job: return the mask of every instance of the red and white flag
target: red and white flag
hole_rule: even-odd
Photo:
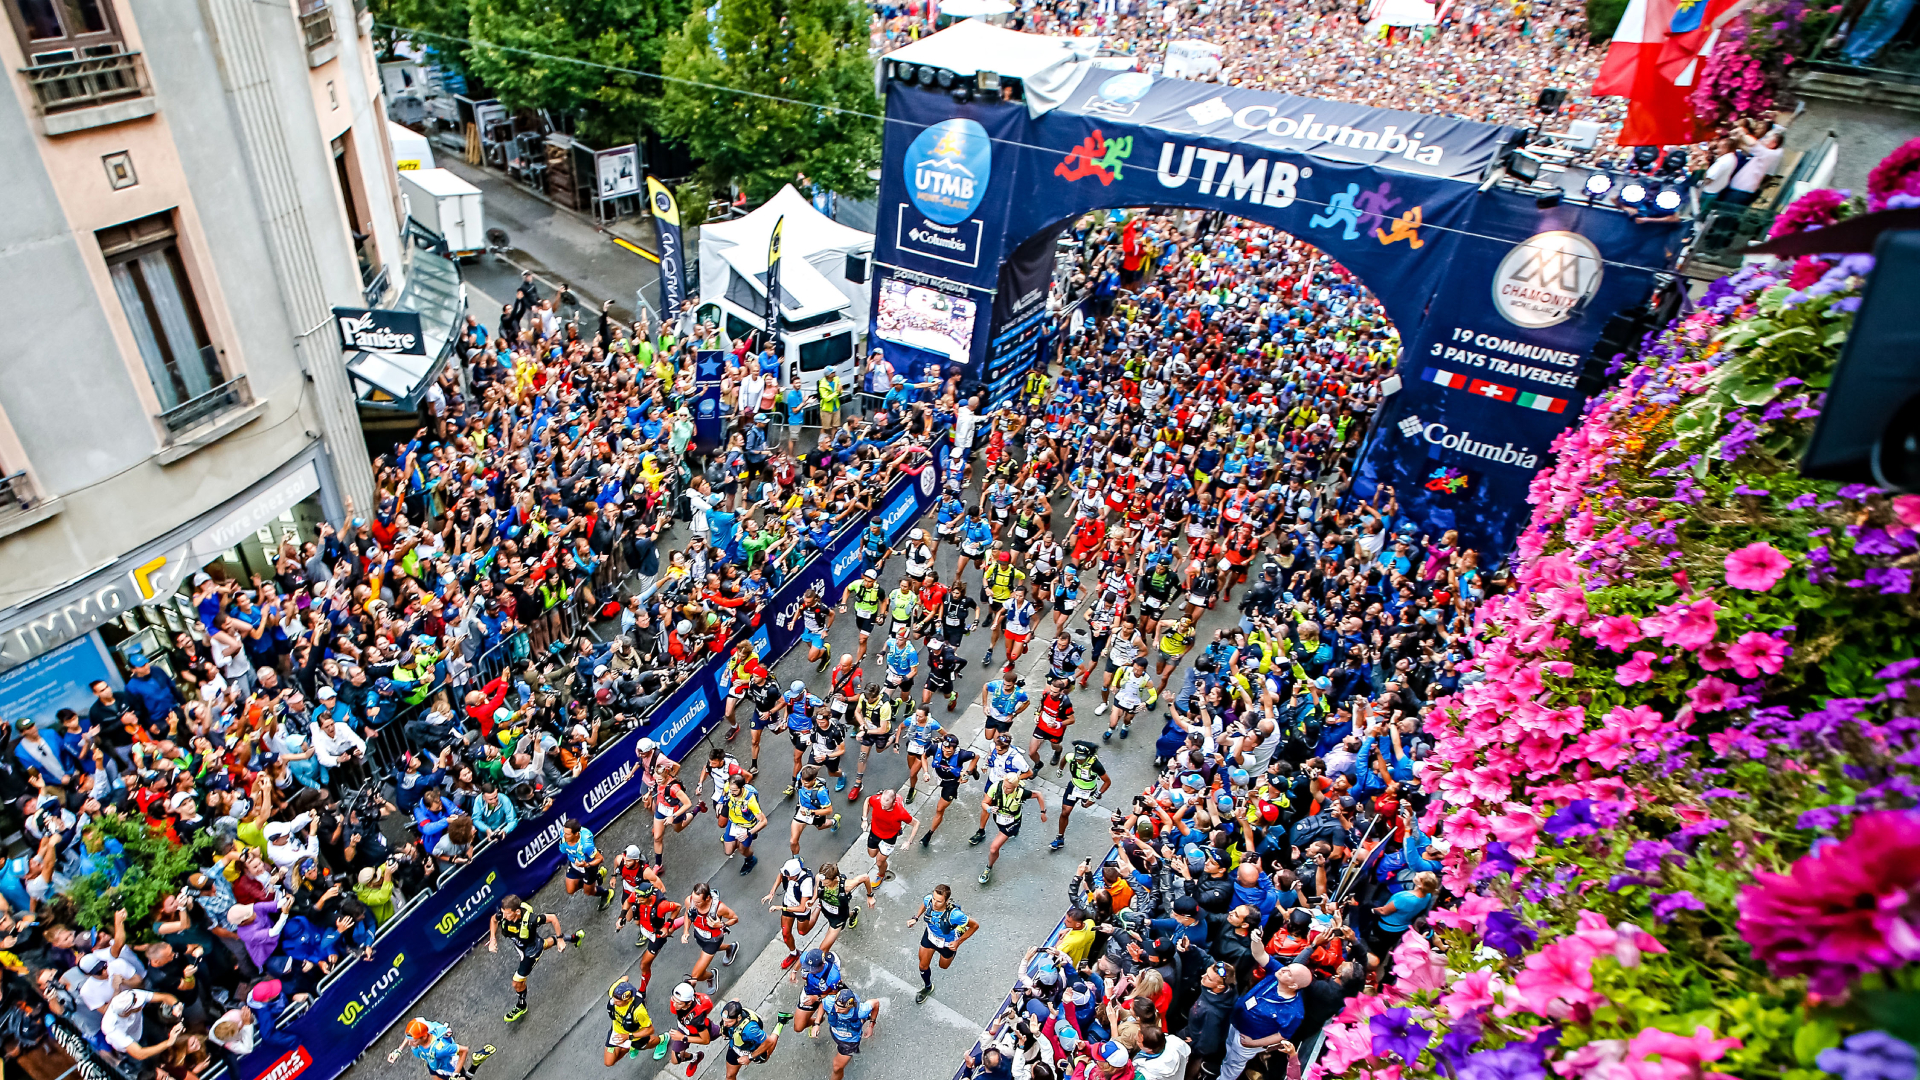
[[[1621,145],[1663,145],[1692,143],[1699,138],[1698,126],[1689,98],[1690,88],[1678,84],[1674,77],[1662,72],[1661,58],[1667,46],[1668,32],[1682,0],[1630,0],[1591,91],[1596,96],[1619,96],[1628,98],[1628,114],[1617,141]]]

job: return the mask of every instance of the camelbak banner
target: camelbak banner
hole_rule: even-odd
[[[1354,487],[1364,497],[1390,485],[1403,513],[1435,536],[1457,527],[1463,545],[1497,553],[1508,547],[1532,477],[1584,403],[1574,379],[1611,314],[1646,297],[1678,238],[1677,224],[1638,224],[1617,210],[1564,203],[1543,209],[1532,196],[1478,187],[1517,132],[1510,127],[1085,66],[1057,80],[1065,90],[1056,107],[1035,114],[1026,102],[955,99],[950,92],[888,81],[870,337],[897,365],[929,355],[946,356],[965,384],[1004,400],[1060,336],[1034,272],[1051,269],[1047,237],[1090,211],[1141,207],[1217,211],[1289,233],[1335,258],[1378,299],[1400,335],[1399,390],[1383,404],[1359,463]],[[920,64],[939,50],[913,51],[941,39],[936,35],[898,54]],[[990,45],[996,30],[973,27],[966,33]]]

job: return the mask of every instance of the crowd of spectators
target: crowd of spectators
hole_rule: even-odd
[[[1281,234],[1190,214],[1082,224],[1088,263],[1073,285],[1092,316],[1066,351],[1063,373],[1010,411],[1029,413],[1026,469],[1058,456],[1074,496],[1072,565],[1097,588],[1094,647],[1124,726],[1167,704],[1154,750],[1155,782],[1110,798],[1112,853],[1079,864],[1059,936],[1026,955],[1008,1006],[971,1058],[976,1075],[1017,1080],[1149,1080],[1295,1076],[1320,1027],[1390,968],[1400,938],[1428,930],[1424,915],[1440,898],[1438,844],[1416,825],[1427,798],[1415,778],[1431,744],[1416,722],[1424,702],[1458,687],[1470,619],[1479,599],[1506,586],[1450,535],[1429,536],[1401,514],[1390,487],[1358,499],[1344,467],[1398,344],[1372,298],[1335,263]],[[1175,615],[1232,605],[1239,621],[1202,638]],[[1055,424],[1056,412],[1086,421]]]

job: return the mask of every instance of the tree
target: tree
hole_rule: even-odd
[[[395,41],[410,41],[419,48],[431,50],[434,61],[460,74],[467,74],[464,39],[468,33],[471,15],[467,0],[372,0],[372,11],[378,23],[384,24],[375,32],[384,52],[390,53]],[[418,32],[411,34],[401,30],[389,30],[384,27],[405,27]]]
[[[699,164],[699,176],[717,193],[737,183],[754,203],[763,201],[804,174],[814,185],[854,198],[871,197],[876,186],[867,173],[880,162],[880,104],[874,89],[874,64],[868,54],[868,19],[865,7],[853,0],[722,0],[711,8],[693,13],[667,46],[662,69],[673,80],[666,88],[660,112],[660,128],[686,146]]]
[[[1627,0],[1586,0],[1585,7],[1588,28],[1589,40],[1595,44],[1610,41],[1627,6]]]

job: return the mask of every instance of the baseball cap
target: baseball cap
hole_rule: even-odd
[[[1127,1050],[1117,1042],[1110,1040],[1102,1043],[1094,1049],[1094,1056],[1102,1062],[1112,1068],[1120,1068],[1125,1066],[1130,1059]]]
[[[817,948],[806,950],[801,959],[803,971],[816,974],[824,970],[826,965],[824,952]]]

